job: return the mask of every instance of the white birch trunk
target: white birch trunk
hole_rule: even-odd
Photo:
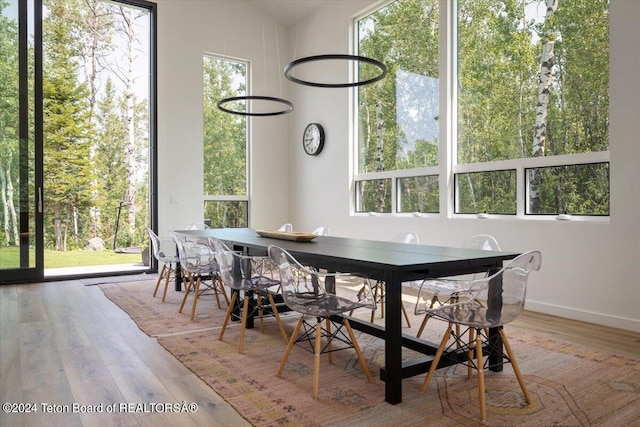
[[[6,247],[10,245],[10,236],[9,211],[7,202],[6,191],[6,182],[5,173],[2,163],[0,163],[0,199],[3,205],[3,229],[5,236]]]
[[[383,118],[381,101],[377,98],[376,103],[376,136],[375,134],[376,142],[376,171],[383,171],[384,167],[384,120]],[[381,211],[385,201],[384,198],[384,181],[380,180],[379,188],[377,193],[379,198],[377,204],[379,211]]]
[[[548,28],[544,36],[544,43],[542,51],[540,70],[538,85],[538,93],[535,116],[535,122],[532,152],[533,157],[542,157],[545,153],[547,123],[548,119],[549,95],[553,76],[552,71],[554,63],[554,45],[555,41],[553,33]],[[530,213],[538,213],[540,208],[540,195],[541,177],[534,168],[532,169],[529,183],[530,207]],[[559,0],[546,0],[545,26],[557,10]]]
[[[138,172],[138,168],[136,156],[135,123],[135,96],[133,87],[134,81],[135,41],[136,41],[134,12],[120,7],[120,13],[123,19],[123,29],[125,33],[127,42],[126,50],[127,60],[127,68],[124,81],[125,85],[126,119],[128,142],[126,150],[128,175],[128,186],[127,190],[128,200],[128,227],[130,235],[133,236],[135,232],[136,206],[136,179]]]
[[[14,189],[11,177],[11,173],[10,162],[5,169],[6,179],[6,187],[7,201],[10,218],[10,228],[13,234],[13,239],[15,246],[19,245],[19,233],[18,218],[15,207],[14,200]]]

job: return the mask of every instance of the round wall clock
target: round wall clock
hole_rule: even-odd
[[[306,153],[314,156],[320,154],[323,148],[325,136],[323,126],[317,123],[309,123],[306,127],[303,133],[303,137],[302,141],[303,147]]]

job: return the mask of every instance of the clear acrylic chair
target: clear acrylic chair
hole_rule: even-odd
[[[378,280],[375,284],[373,289],[374,293],[374,299],[376,303],[380,303],[380,317],[384,319],[384,301],[386,293],[386,282]],[[419,236],[414,232],[403,232],[393,237],[390,241],[394,242],[412,244],[419,244]],[[412,327],[411,326],[409,317],[403,302],[401,306],[403,314],[408,328]],[[371,312],[371,323],[374,323],[374,316],[375,312]],[[411,282],[407,282],[402,284],[405,286],[413,286]]]
[[[192,289],[194,294],[191,313],[191,320],[193,321],[195,317],[196,308],[199,297],[206,292],[212,292],[215,296],[218,307],[222,309],[221,305],[219,295],[223,295],[225,301],[228,306],[229,300],[223,284],[219,276],[219,268],[213,250],[207,245],[192,241],[182,235],[171,232],[178,249],[179,259],[183,277],[188,279],[184,295],[179,311],[181,313]],[[201,285],[205,287],[201,290]]]
[[[158,266],[162,265],[158,277],[153,295],[155,297],[159,288],[160,283],[164,279],[165,283],[162,302],[165,302],[169,282],[174,275],[176,266],[179,261],[176,244],[172,238],[160,238],[151,228],[147,227],[147,232],[151,241],[153,254],[158,262]]]
[[[284,223],[286,224],[282,224],[278,229],[278,231],[287,232],[292,232],[293,230],[293,225],[289,223]]]
[[[211,227],[204,223],[193,223],[188,226],[187,226],[186,230],[201,230],[210,229]]]
[[[312,234],[319,236],[329,236],[330,234],[330,229],[328,226],[324,225],[323,225],[316,228],[312,231]]]
[[[297,323],[287,346],[276,375],[280,378],[295,343],[304,343],[304,348],[314,354],[313,398],[318,399],[320,359],[322,353],[328,353],[329,363],[332,363],[332,352],[350,348],[354,348],[363,371],[370,383],[372,378],[346,315],[359,308],[376,309],[368,277],[354,273],[322,273],[304,267],[284,249],[271,245],[268,250],[271,261],[278,266],[282,285],[282,293],[284,301],[288,307],[302,315]],[[342,315],[342,322],[337,322],[330,318],[336,315]],[[326,343],[322,344],[322,337],[326,337]],[[358,292],[362,288],[367,290],[363,292]]]
[[[486,234],[478,234],[465,239],[459,247],[472,249],[491,250],[499,251],[500,247],[497,241],[493,236]],[[430,303],[432,308],[437,305],[441,304],[441,301],[450,302],[449,300],[457,298],[455,294],[447,294],[446,284],[441,292],[435,294]],[[425,313],[424,317],[416,335],[417,338],[420,338],[430,317],[429,313]],[[440,282],[438,279],[429,279],[430,283],[428,286],[432,288],[438,287]],[[477,273],[472,276],[472,278],[477,279],[488,276],[488,272],[483,273]],[[412,282],[412,287],[418,290],[422,282]]]
[[[439,362],[445,350],[455,347],[457,352],[463,351],[467,353],[468,376],[471,377],[473,368],[478,371],[480,417],[482,421],[486,421],[484,370],[490,368],[488,359],[484,361],[483,346],[489,345],[490,352],[498,355],[499,361],[510,361],[527,403],[531,401],[522,376],[508,340],[502,326],[518,318],[524,308],[529,272],[540,269],[542,257],[540,251],[529,251],[517,257],[496,273],[485,278],[466,280],[441,280],[435,288],[432,281],[423,281],[415,308],[416,315],[428,313],[432,317],[448,322],[448,326],[433,360],[421,390],[423,394],[427,389]],[[431,302],[434,296],[445,290],[449,294],[456,294],[457,298],[433,308]],[[489,341],[487,332],[489,328],[497,328],[504,349],[499,345],[493,345],[497,340]],[[453,331],[452,325],[459,325],[466,329],[462,333]],[[492,286],[501,286],[501,291],[497,295]],[[449,345],[449,337],[455,338]]]
[[[262,270],[268,258],[264,257],[250,256],[231,251],[223,242],[210,236],[209,243],[214,250],[219,267],[220,277],[225,286],[232,289],[232,297],[219,336],[219,340],[223,339],[226,328],[234,310],[242,312],[238,352],[242,354],[245,334],[248,317],[258,313],[260,324],[260,331],[264,332],[263,313],[266,306],[270,306],[271,312],[275,318],[285,344],[289,341],[282,323],[270,288],[279,286],[280,282],[265,276]],[[268,304],[264,303],[263,298],[266,294]]]

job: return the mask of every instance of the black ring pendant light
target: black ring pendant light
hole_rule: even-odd
[[[324,88],[336,88],[357,87],[373,83],[383,79],[387,73],[387,67],[381,62],[371,58],[361,56],[344,54],[326,54],[306,57],[295,60],[286,65],[284,70],[284,74],[287,79],[293,82],[303,85]],[[324,61],[329,60],[340,60],[355,61],[359,63],[367,63],[376,67],[380,70],[380,74],[370,79],[348,83],[326,83],[303,80],[295,77],[291,75],[291,71],[296,67],[305,63]]]
[[[262,116],[260,117],[283,115],[292,112],[294,108],[293,105],[290,101],[280,98],[268,96],[239,96],[235,97],[231,97],[222,99],[217,102],[218,109],[224,112],[244,116]],[[287,108],[271,112],[257,112],[233,110],[225,107],[222,105],[235,101],[264,101],[276,103],[284,105]]]

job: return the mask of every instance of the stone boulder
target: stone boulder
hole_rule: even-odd
[[[99,237],[94,237],[89,240],[87,245],[85,246],[84,250],[99,251],[104,251],[105,249],[105,245],[103,240]]]

